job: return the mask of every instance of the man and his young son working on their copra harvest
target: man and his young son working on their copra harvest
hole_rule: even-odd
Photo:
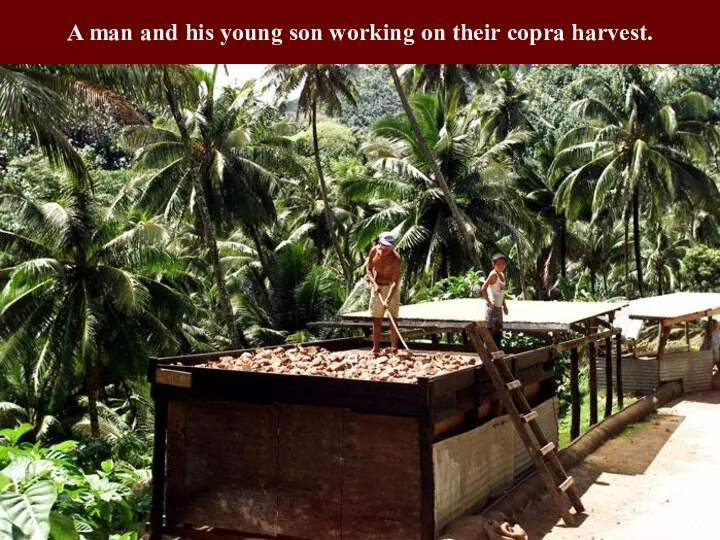
[[[373,320],[373,353],[379,354],[382,329],[382,318],[386,311],[395,319],[399,316],[400,301],[401,259],[398,251],[394,248],[396,241],[392,232],[385,232],[380,235],[376,244],[370,251],[366,267],[366,277],[371,286],[371,293],[369,309]],[[499,253],[492,256],[492,270],[485,280],[480,291],[486,303],[485,320],[496,344],[500,347],[502,334],[503,316],[509,314],[505,298],[506,280],[505,273],[507,258]],[[390,340],[392,353],[397,351],[398,336],[394,325],[390,325]]]

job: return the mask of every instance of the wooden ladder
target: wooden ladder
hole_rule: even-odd
[[[575,521],[570,511],[570,506],[574,507],[577,513],[584,512],[584,507],[575,490],[573,478],[566,473],[557,456],[555,444],[547,439],[538,422],[538,413],[531,409],[522,390],[522,383],[514,377],[505,360],[505,353],[498,349],[487,328],[473,323],[466,329],[483,362],[483,366],[489,375],[498,394],[528,452],[533,464],[540,474],[554,503],[567,526],[573,526]],[[528,425],[536,440],[533,439],[524,427]],[[565,502],[564,494],[569,499],[570,505]]]

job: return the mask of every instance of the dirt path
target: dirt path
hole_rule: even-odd
[[[530,540],[561,540],[572,539],[595,540],[681,540],[694,538],[720,539],[720,402],[720,390],[684,395],[642,423],[632,426],[616,438],[609,441],[571,471],[587,511],[578,517],[576,528],[565,527],[547,497],[531,505],[516,521],[528,534]]]

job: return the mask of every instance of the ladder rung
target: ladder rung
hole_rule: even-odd
[[[558,489],[563,492],[567,491],[574,483],[573,477],[569,475],[558,487]]]
[[[531,411],[530,413],[526,414],[523,416],[525,423],[530,423],[528,422],[534,421],[538,419],[538,413],[535,411]]]
[[[544,446],[540,449],[540,454],[544,457],[551,453],[555,448],[555,444],[552,442],[550,442]]]
[[[493,360],[503,359],[505,357],[505,353],[502,351],[495,351],[497,352],[492,352],[491,355]]]
[[[511,391],[519,389],[522,387],[522,383],[518,380],[514,380],[511,382],[507,383],[507,387],[509,391]]]

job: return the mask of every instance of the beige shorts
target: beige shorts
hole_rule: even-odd
[[[382,318],[385,313],[385,309],[377,293],[371,289],[371,293],[369,309],[373,318]],[[388,303],[388,308],[392,316],[396,319],[399,315],[399,310],[400,286],[398,285],[393,295]],[[391,285],[380,285],[379,288],[383,299],[386,299]]]

